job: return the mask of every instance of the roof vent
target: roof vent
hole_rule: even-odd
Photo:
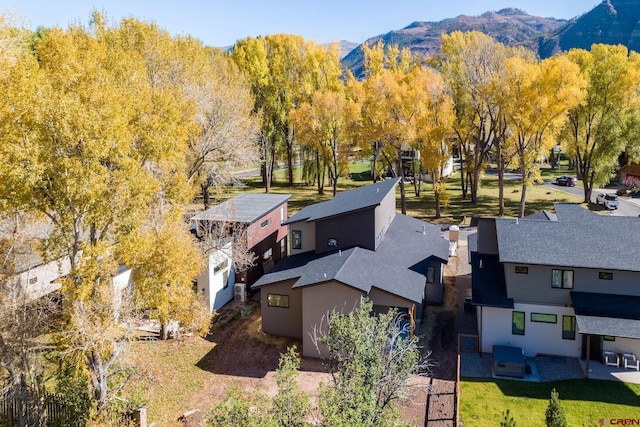
[[[379,192],[379,188],[376,188],[377,192],[378,194]]]
[[[426,234],[426,225],[422,225],[422,234]]]
[[[339,256],[343,255],[342,254],[342,252],[340,249],[339,251]]]
[[[328,277],[327,276],[325,272],[324,274],[324,278]]]

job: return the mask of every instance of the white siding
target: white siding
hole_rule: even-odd
[[[523,349],[525,356],[533,357],[539,354],[555,355],[570,357],[581,357],[582,335],[576,332],[575,340],[562,339],[562,315],[574,316],[573,309],[569,307],[522,304],[515,303],[513,310],[509,309],[488,307],[478,307],[478,316],[481,320],[481,351],[491,353],[493,345],[506,345],[519,347]],[[512,335],[512,311],[520,311],[525,313],[525,335]],[[557,324],[535,322],[531,322],[531,312],[535,313],[552,314],[557,315]]]
[[[23,272],[18,275],[18,284],[21,286],[29,300],[34,300],[52,292],[60,288],[60,284],[55,282],[61,277],[69,273],[70,269],[70,262],[68,256],[61,260],[49,262],[49,263],[37,266]]]
[[[207,266],[204,271],[197,279],[198,292],[204,295],[211,311],[218,310],[234,298],[235,275],[230,254],[231,248],[230,242],[223,250],[219,250],[209,255]],[[215,273],[215,266],[226,262],[226,267]],[[226,289],[223,280],[225,276],[226,271],[227,283]]]

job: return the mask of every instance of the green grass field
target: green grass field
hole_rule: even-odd
[[[475,216],[498,216],[498,178],[493,175],[483,175],[476,204],[472,204],[469,199],[462,199],[461,174],[457,173],[447,179],[444,192],[441,196],[442,205],[441,218],[436,219],[433,189],[431,183],[422,183],[420,197],[416,196],[413,184],[405,184],[407,209],[407,214],[420,219],[437,223],[458,224]],[[332,188],[325,185],[324,194],[319,195],[315,184],[307,185],[301,182],[300,172],[297,168],[294,172],[294,177],[297,181],[292,187],[286,183],[286,170],[275,172],[271,192],[277,194],[292,194],[288,205],[290,215],[310,204],[331,199]],[[562,191],[537,185],[533,185],[527,188],[526,213],[531,214],[545,209],[553,210],[553,203],[582,203],[582,198]],[[340,178],[338,186],[338,192],[373,183],[369,178],[370,163],[366,161],[353,161],[351,165],[350,174],[351,178]],[[212,195],[212,205],[244,192],[265,192],[260,176],[256,176],[244,181],[244,185],[220,188],[216,195]],[[506,216],[517,217],[522,185],[519,180],[506,180],[504,190]],[[556,176],[572,173],[564,169],[542,169],[542,178],[553,181]],[[398,185],[398,209],[400,209],[400,191]],[[202,205],[196,204],[193,208],[202,210]]]
[[[589,426],[589,416],[597,423],[599,419],[640,419],[640,384],[631,384],[612,381],[590,380],[571,380],[542,383],[488,379],[478,380],[463,380],[461,384],[461,401],[460,405],[461,419],[466,427],[490,427],[498,426],[503,416],[503,412],[508,408],[518,427],[545,427],[545,411],[548,405],[551,391],[554,387],[558,393],[567,418],[567,425],[572,427]]]

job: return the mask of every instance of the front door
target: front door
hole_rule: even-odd
[[[589,348],[589,360],[593,360],[602,362],[602,353],[603,337],[599,335],[582,334],[582,358],[585,359],[587,358],[587,348]],[[589,345],[587,345],[587,340],[589,341]]]

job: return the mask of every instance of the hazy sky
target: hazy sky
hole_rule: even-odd
[[[589,11],[601,0],[373,0],[365,1],[353,0],[178,0],[0,0],[0,12],[10,10],[25,20],[30,28],[55,26],[66,27],[71,23],[88,23],[92,9],[106,12],[109,21],[117,22],[120,18],[131,16],[147,21],[152,21],[173,34],[191,35],[211,46],[227,46],[244,37],[281,33],[297,34],[320,43],[343,40],[362,42],[368,38],[402,28],[415,21],[437,21],[462,15],[478,15],[487,11],[496,11],[506,7],[517,7],[532,15],[568,19]]]

